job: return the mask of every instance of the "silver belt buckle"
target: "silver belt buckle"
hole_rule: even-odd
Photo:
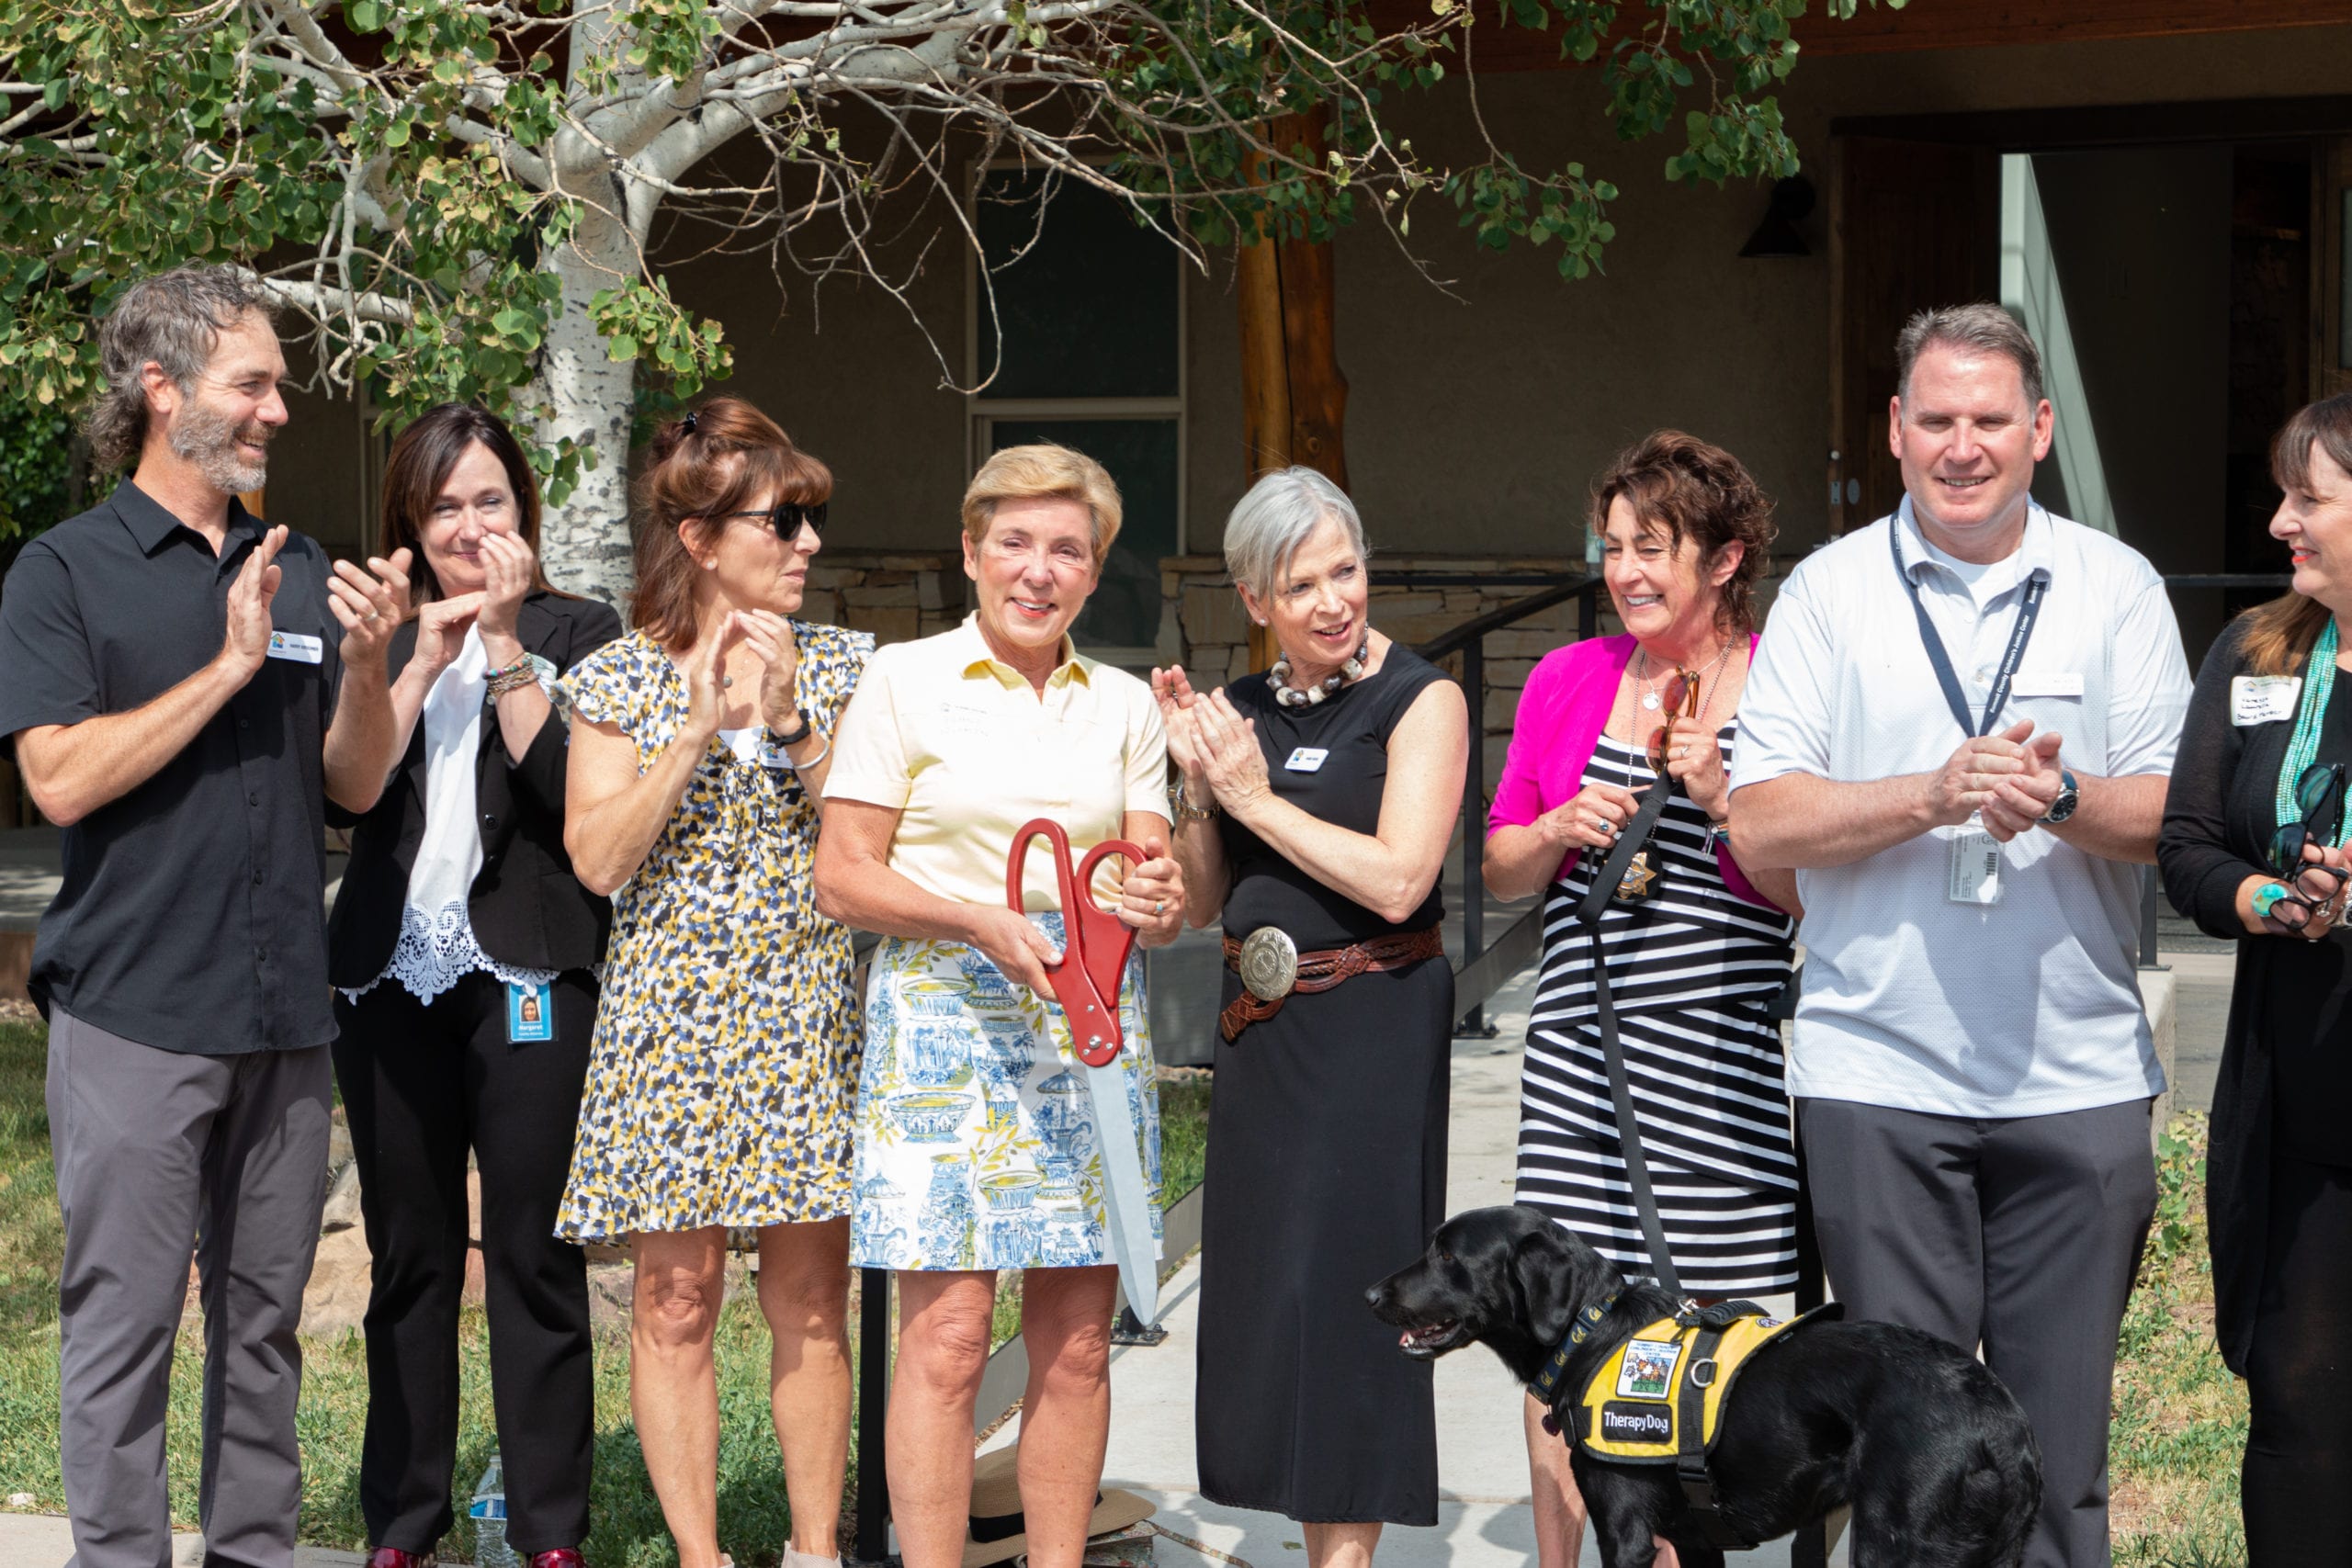
[[[1262,1001],[1278,1001],[1291,993],[1296,982],[1298,957],[1295,942],[1281,929],[1267,925],[1253,931],[1242,943],[1238,969],[1246,990]]]

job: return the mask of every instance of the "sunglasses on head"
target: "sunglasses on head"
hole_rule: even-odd
[[[2280,825],[2270,842],[2267,856],[2271,870],[2282,876],[2300,874],[2302,871],[2321,868],[2304,865],[2305,849],[2313,842],[2324,848],[2333,847],[2340,833],[2344,819],[2346,772],[2344,763],[2313,763],[2299,777],[2294,793],[2300,819]],[[2336,873],[2339,883],[2344,880],[2343,873]]]
[[[1654,729],[1647,744],[1647,761],[1654,773],[1664,772],[1671,721],[1676,716],[1691,717],[1696,716],[1700,680],[1697,672],[1678,667],[1662,687],[1662,710],[1668,718]]]
[[[724,520],[756,519],[765,522],[781,540],[789,543],[797,538],[803,525],[821,536],[827,518],[828,503],[822,502],[810,505],[784,501],[769,510],[746,510],[722,514]]]

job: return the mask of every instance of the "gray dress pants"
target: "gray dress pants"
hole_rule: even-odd
[[[1849,1317],[1906,1324],[1981,1355],[2023,1406],[2041,1450],[2045,1486],[2041,1518],[2025,1557],[2029,1568],[2105,1568],[2109,1562],[2107,1457],[2113,1370],[2120,1326],[2156,1200],[2148,1099],[2077,1111],[2010,1119],[1956,1118],[1813,1097],[1796,1102],[1825,1274]]]
[[[127,1040],[52,1010],[45,1089],[66,1245],[61,1282],[62,1468],[76,1551],[72,1568],[167,1568],[172,1550],[164,1472],[164,1425],[171,1360],[194,1247],[205,1322],[199,1517],[209,1564],[280,1568],[291,1562],[301,1485],[295,1427],[301,1358],[296,1333],[318,1235],[328,1142],[331,1074],[328,1047],[211,1056],[168,1052]]]

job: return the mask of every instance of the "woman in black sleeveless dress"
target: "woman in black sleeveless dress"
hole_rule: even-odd
[[[1443,1214],[1453,978],[1440,942],[1438,874],[1460,801],[1467,747],[1467,708],[1459,687],[1434,667],[1368,626],[1364,541],[1351,503],[1321,474],[1295,468],[1263,478],[1238,505],[1226,531],[1227,565],[1253,618],[1272,627],[1282,653],[1272,671],[1198,698],[1177,671],[1155,672],[1178,769],[1178,846],[1194,925],[1222,918],[1229,953],[1207,1150],[1195,1445],[1203,1495],[1215,1502],[1282,1513],[1305,1524],[1310,1568],[1363,1568],[1385,1523],[1433,1526],[1438,1511],[1431,1369],[1408,1358],[1363,1304],[1365,1288],[1418,1255]],[[1324,990],[1291,992],[1273,1012],[1244,995],[1236,948],[1261,930],[1285,936],[1311,975],[1316,956],[1354,948],[1369,966]]]

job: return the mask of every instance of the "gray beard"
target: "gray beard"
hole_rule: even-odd
[[[237,427],[229,417],[192,402],[173,423],[167,434],[167,443],[174,455],[194,465],[212,487],[225,493],[243,493],[263,489],[266,476],[266,461],[250,464],[241,461],[236,451]]]

